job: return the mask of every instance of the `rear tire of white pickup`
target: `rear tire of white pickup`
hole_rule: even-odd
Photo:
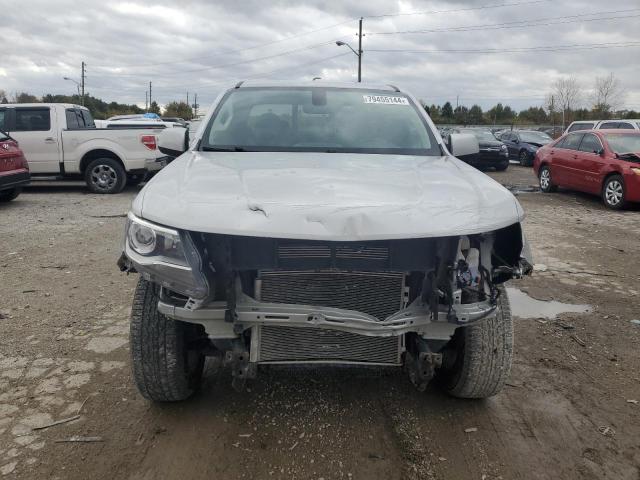
[[[443,362],[443,367],[438,373],[446,391],[452,396],[460,398],[485,398],[498,394],[504,386],[510,374],[513,355],[513,322],[508,298],[505,289],[500,285],[499,290],[498,307],[495,314],[473,326],[459,328],[445,351],[445,358]]]
[[[173,402],[187,399],[197,390],[201,382],[205,357],[199,350],[187,348],[198,338],[200,326],[173,320],[158,312],[159,286],[140,278],[134,296],[130,327],[130,345],[133,375],[137,388],[146,399],[157,402]]]
[[[93,193],[108,194],[120,193],[125,188],[127,177],[125,170],[116,159],[105,157],[107,158],[98,158],[91,161],[87,166],[84,175],[85,180],[88,187]]]

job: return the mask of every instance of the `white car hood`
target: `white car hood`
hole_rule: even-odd
[[[158,173],[143,189],[133,203],[133,213],[148,220],[171,227],[194,231],[247,236],[344,241],[412,238],[446,236],[489,232],[523,220],[522,208],[510,192],[483,173],[452,157],[274,152],[197,152],[189,151]]]

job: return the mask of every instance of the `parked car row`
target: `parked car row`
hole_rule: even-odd
[[[611,119],[607,120],[576,121],[574,121],[569,125],[564,133],[567,133],[582,130],[595,130],[618,129],[640,130],[640,119],[632,119],[622,120]]]

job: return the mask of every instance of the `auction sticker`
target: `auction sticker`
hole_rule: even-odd
[[[363,95],[364,103],[367,104],[379,104],[400,105],[404,105],[409,106],[408,100],[406,97],[396,96],[390,96],[368,95]]]

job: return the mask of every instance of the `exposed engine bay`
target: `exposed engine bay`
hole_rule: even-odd
[[[304,363],[409,366],[413,382],[425,386],[442,360],[441,352],[458,327],[474,324],[494,313],[500,291],[497,286],[510,278],[519,277],[531,271],[531,262],[520,255],[527,251],[519,223],[494,232],[465,236],[381,241],[345,242],[311,241],[207,234],[190,232],[189,237],[202,260],[202,271],[206,279],[208,293],[205,298],[195,299],[162,287],[158,310],[169,318],[202,325],[202,340],[209,352],[224,356],[239,380],[252,376],[258,364],[297,364]],[[152,270],[136,264],[135,268],[151,281],[162,284]]]

